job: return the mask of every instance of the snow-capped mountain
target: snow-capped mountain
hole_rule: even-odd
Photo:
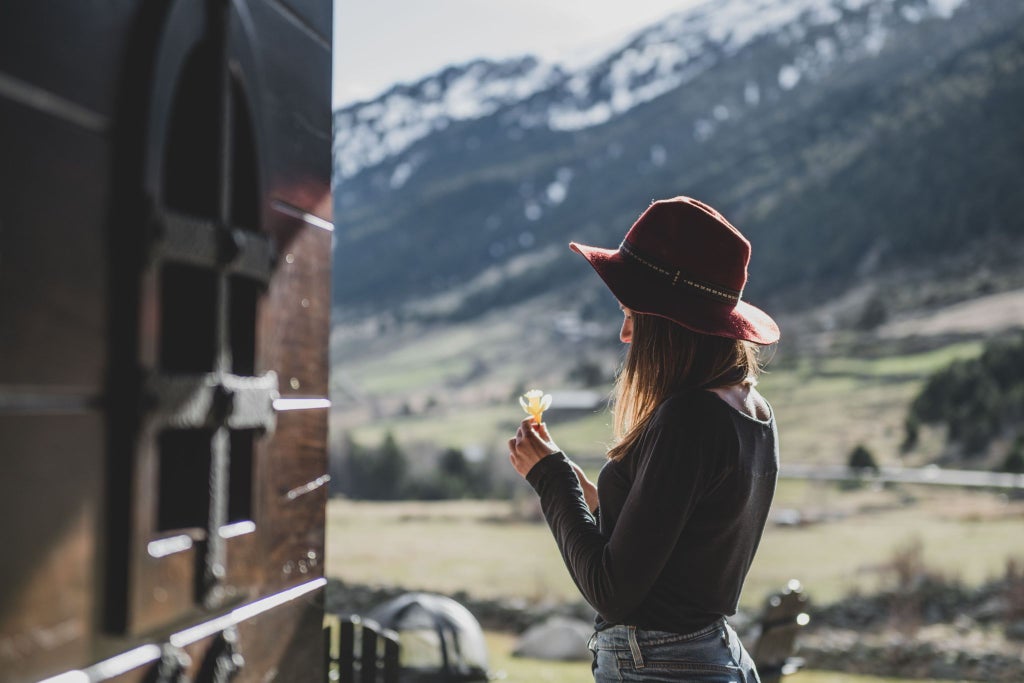
[[[397,85],[374,101],[348,106],[335,113],[335,152],[337,178],[345,179],[390,157],[400,154],[415,142],[436,131],[444,130],[453,121],[481,118],[505,106],[522,100],[563,80],[565,76],[559,67],[528,57],[504,62],[476,60],[464,65],[450,67],[410,85]]]
[[[410,85],[397,85],[374,101],[351,105],[338,111],[335,120],[336,174],[341,181],[405,151],[415,142],[459,120],[477,119],[508,108],[503,118],[504,125],[565,131],[579,130],[604,123],[685,84],[759,40],[767,38],[794,49],[791,62],[782,65],[775,76],[779,89],[790,90],[804,80],[823,77],[837,61],[878,53],[884,46],[893,23],[951,17],[966,0],[710,0],[644,29],[592,65],[573,71],[529,57],[501,62],[481,60],[447,68]],[[763,84],[752,81],[744,87],[744,104],[756,107]],[[722,105],[711,105],[711,120],[724,116]],[[705,134],[709,122],[703,121],[695,133]]]
[[[564,245],[570,238],[612,247],[650,199],[678,194],[698,196],[720,209],[756,243],[748,291],[754,296],[800,289],[816,296],[839,289],[865,273],[961,250],[978,234],[1024,236],[1024,195],[1017,186],[1024,172],[1020,113],[1024,108],[1024,4],[1017,0],[712,0],[639,31],[588,65],[572,69],[530,58],[458,65],[335,113],[336,298],[346,310],[418,307],[427,298],[438,315],[467,316],[588,277]]]

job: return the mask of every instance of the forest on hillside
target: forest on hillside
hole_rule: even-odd
[[[921,427],[927,425],[944,429],[947,445],[955,454],[968,463],[984,459],[994,449],[998,461],[997,468],[1007,472],[1024,473],[1024,336],[989,341],[981,355],[973,359],[955,361],[946,368],[932,375],[910,405],[906,422],[905,450],[912,450],[917,444]]]

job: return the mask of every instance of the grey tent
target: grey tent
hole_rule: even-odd
[[[467,609],[456,601],[447,597],[428,593],[416,592],[401,595],[373,608],[366,617],[399,634],[400,648],[400,681],[404,683],[481,682],[488,681],[488,660],[485,640],[479,623]]]

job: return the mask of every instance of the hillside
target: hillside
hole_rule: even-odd
[[[1018,115],[1024,106],[1024,8],[1017,0],[730,0],[706,3],[642,31],[589,67],[573,72],[529,58],[502,63],[479,61],[453,68],[336,113],[336,191],[335,300],[340,323],[381,311],[402,319],[459,321],[554,290],[583,304],[594,297],[578,290],[590,271],[564,247],[572,239],[613,246],[650,199],[682,193],[698,196],[719,208],[751,238],[755,251],[747,297],[773,311],[789,311],[839,295],[866,276],[908,271],[927,274],[932,263],[969,253],[976,262],[1004,271],[1024,233],[1024,195],[1016,188],[1024,172],[1024,144]]]

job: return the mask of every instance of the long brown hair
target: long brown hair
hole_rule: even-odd
[[[694,332],[672,321],[655,315],[632,313],[632,337],[624,363],[617,377],[613,394],[614,436],[617,441],[607,454],[610,459],[619,460],[632,448],[641,435],[656,407],[667,398],[680,390],[724,386],[742,381],[754,383],[761,371],[756,346],[749,342]]]

